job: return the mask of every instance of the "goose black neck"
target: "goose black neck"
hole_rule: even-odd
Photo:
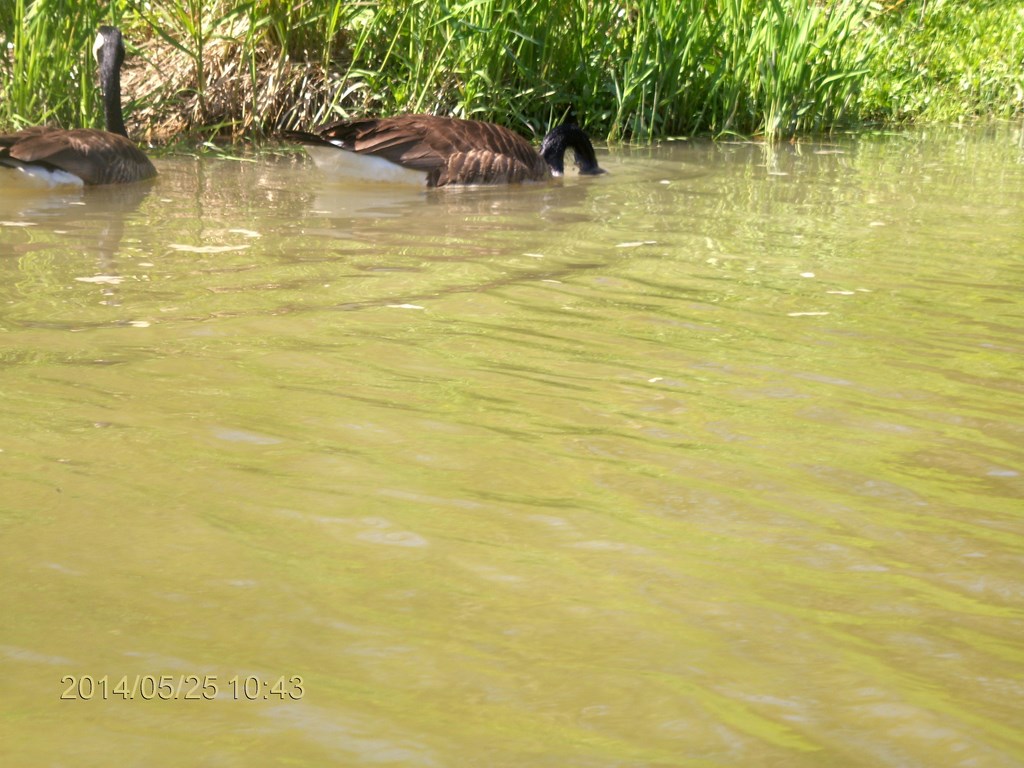
[[[580,174],[593,175],[604,173],[604,170],[599,167],[593,145],[585,133],[575,123],[565,123],[552,130],[544,139],[541,146],[541,155],[549,167],[553,175],[560,176],[564,174],[564,155],[566,150],[570,148],[574,151],[576,165]]]
[[[101,88],[103,97],[106,131],[128,137],[124,122],[121,101],[120,71],[124,56],[123,45],[116,30],[112,30],[116,35],[110,35],[104,43],[97,56],[99,67]]]

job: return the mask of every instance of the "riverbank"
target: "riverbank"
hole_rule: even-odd
[[[290,128],[314,125],[341,114],[387,114],[420,111],[493,120],[538,134],[573,108],[592,135],[643,142],[676,135],[755,136],[782,139],[859,126],[1024,116],[1024,0],[993,3],[982,0],[906,0],[885,5],[858,0],[836,2],[720,0],[550,2],[498,0],[442,5],[430,2],[356,4],[314,0],[297,7],[261,0],[231,11],[225,0],[203,4],[174,0],[148,8],[127,0],[101,4],[18,2],[0,14],[0,35],[8,52],[0,66],[0,128],[35,124],[98,125],[101,117],[89,52],[96,25],[114,22],[123,28],[131,45],[123,79],[130,133],[149,144],[218,139],[260,139]]]

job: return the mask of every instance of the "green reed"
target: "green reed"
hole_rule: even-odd
[[[818,132],[831,129],[840,123],[868,71],[864,64],[864,52],[856,36],[862,30],[867,8],[865,3],[837,3],[825,8],[815,4],[772,0],[767,3],[736,0],[723,4],[718,34],[734,42],[726,60],[722,62],[721,97],[713,102],[722,108],[715,126],[720,132],[748,132],[752,129],[769,136],[790,136],[800,132]]]
[[[147,94],[134,93],[146,124],[179,110],[186,135],[267,136],[286,128],[308,127],[340,115],[421,111],[490,119],[536,134],[572,113],[595,135],[644,141],[669,135],[759,135],[774,139],[827,131],[861,121],[988,114],[1010,116],[1024,114],[1024,0],[933,0],[883,4],[869,0],[359,0],[163,0],[158,4],[135,0],[10,0],[0,3],[0,42],[12,44],[0,59],[0,126],[43,122],[96,125],[100,114],[89,48],[96,24],[120,23],[136,56],[159,60],[157,81],[171,70],[176,76]]]
[[[826,10],[805,0],[643,0],[625,5],[585,0],[526,1],[481,0],[444,4],[421,0],[409,3],[379,2],[361,30],[349,76],[362,84],[366,107],[382,112],[428,110],[493,118],[511,115],[521,122],[548,123],[571,107],[596,130],[613,138],[629,136],[639,139],[697,131],[759,133],[775,137],[833,127],[844,117],[865,74],[862,51],[855,50],[868,3],[848,0]]]
[[[0,14],[0,42],[6,50],[0,49],[0,123],[20,126],[44,122],[75,125],[98,125],[103,121],[94,79],[94,65],[91,50],[97,27],[106,20],[98,4],[37,0],[13,0]]]

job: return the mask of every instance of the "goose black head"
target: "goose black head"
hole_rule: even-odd
[[[100,26],[93,48],[93,54],[99,68],[100,80],[104,104],[107,131],[125,136],[127,135],[123,120],[121,105],[120,70],[125,57],[125,49],[121,33],[117,28],[109,26]]]
[[[598,165],[595,151],[589,138],[576,123],[562,123],[545,136],[541,145],[540,153],[554,176],[562,176],[564,172],[564,152],[571,147],[575,156],[575,162],[581,175],[598,175],[606,172]]]
[[[100,26],[93,47],[93,55],[101,71],[111,68],[119,70],[125,58],[125,49],[121,33],[117,28],[109,26]]]

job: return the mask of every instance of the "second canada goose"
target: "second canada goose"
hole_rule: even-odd
[[[109,26],[100,26],[93,50],[99,69],[105,112],[106,130],[34,127],[10,134],[0,134],[0,165],[16,169],[52,186],[64,184],[85,185],[98,185],[135,182],[156,176],[156,170],[144,153],[127,138],[121,104],[120,69],[126,54],[120,30]]]
[[[565,123],[555,128],[543,139],[539,152],[522,136],[499,125],[478,121],[427,115],[402,115],[388,118],[341,121],[322,127],[314,133],[294,132],[286,135],[302,142],[318,166],[328,170],[339,169],[348,174],[376,180],[405,181],[436,187],[449,185],[499,184],[541,180],[564,174],[564,153],[572,148],[580,174],[593,175],[604,173],[598,164],[593,146],[586,134],[575,123]]]

